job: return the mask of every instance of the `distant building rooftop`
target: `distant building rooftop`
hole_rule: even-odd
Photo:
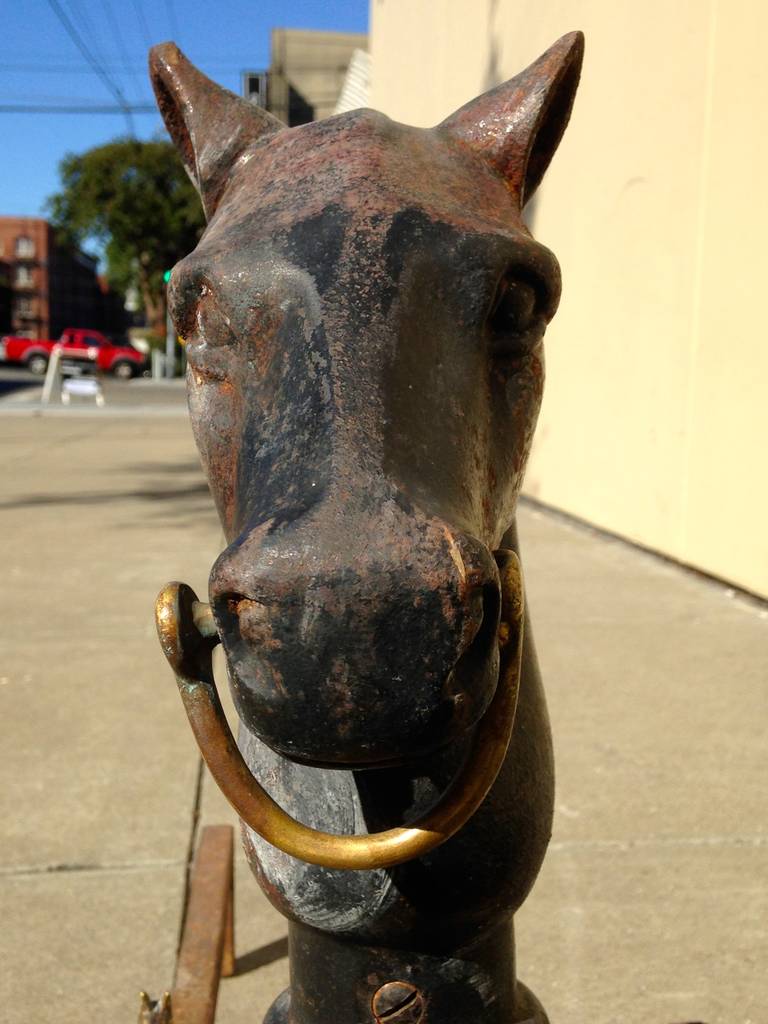
[[[295,126],[324,118],[336,113],[342,93],[354,89],[357,94],[367,93],[368,39],[365,34],[326,32],[307,30],[278,28],[272,30],[270,64],[268,71],[245,72],[243,76],[244,94],[261,105],[289,126]],[[355,68],[350,82],[351,65]],[[366,105],[364,101],[354,106]]]

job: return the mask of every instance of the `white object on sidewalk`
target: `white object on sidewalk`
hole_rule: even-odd
[[[69,405],[72,396],[86,398],[94,398],[97,406],[103,406],[105,401],[101,384],[97,379],[89,377],[63,379],[61,387],[61,399],[63,404]]]
[[[105,401],[101,382],[98,376],[64,377],[61,369],[62,345],[57,343],[52,350],[45,378],[41,400],[41,405],[50,405],[53,396],[54,388],[58,389],[59,396],[62,404],[69,405],[72,397],[93,398],[97,406],[104,407]],[[95,363],[95,349],[85,354],[74,352],[66,352],[66,358],[85,362]],[[98,371],[94,365],[94,370]]]

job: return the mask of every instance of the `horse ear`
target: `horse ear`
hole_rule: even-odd
[[[573,32],[561,38],[530,66],[512,79],[463,106],[438,126],[474,149],[493,165],[507,180],[512,190],[518,195],[521,209],[532,196],[539,184],[559,143],[568,122],[580,74],[585,40],[581,32]]]
[[[150,49],[149,62],[150,77],[158,105],[168,131],[181,156],[186,169],[200,194],[207,219],[213,214],[235,160],[258,138],[285,126],[266,111],[215,84],[190,63],[174,43],[162,43]]]

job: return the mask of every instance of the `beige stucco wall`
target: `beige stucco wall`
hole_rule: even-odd
[[[546,396],[526,484],[528,493],[545,502],[763,595],[768,595],[768,479],[764,452],[768,435],[768,342],[763,322],[768,298],[768,67],[762,42],[768,29],[768,6],[753,0],[686,0],[682,2],[605,0],[371,0],[372,104],[400,121],[432,125],[474,95],[517,72],[564,32],[580,27],[588,36],[584,71],[571,125],[538,195],[533,219],[535,234],[558,254],[564,272],[562,307],[548,334]]]

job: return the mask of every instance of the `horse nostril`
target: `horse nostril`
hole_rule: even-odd
[[[487,583],[482,589],[482,620],[475,636],[474,643],[480,643],[484,647],[495,641],[499,628],[499,620],[501,616],[502,598],[498,583]]]
[[[451,700],[456,723],[468,725],[476,719],[480,705],[485,705],[490,699],[494,691],[498,667],[498,633],[501,604],[499,586],[494,582],[488,582],[475,590],[469,597],[469,614],[459,655],[447,679],[444,692]]]
[[[239,593],[228,593],[219,596],[214,603],[223,638],[233,644],[241,640],[257,645],[262,644],[271,639],[271,629],[268,606],[260,602]]]
[[[494,583],[487,583],[480,588],[471,596],[470,600],[476,607],[472,609],[472,620],[469,634],[463,646],[462,657],[477,649],[480,656],[484,655],[495,640],[498,631],[500,612],[500,594],[498,585]]]

